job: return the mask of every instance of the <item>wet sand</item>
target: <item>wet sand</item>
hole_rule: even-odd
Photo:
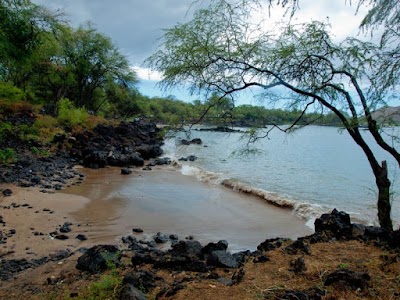
[[[119,168],[109,168],[101,170],[83,170],[87,175],[85,182],[80,186],[68,188],[63,192],[84,197],[91,200],[82,207],[69,214],[72,218],[85,226],[85,233],[92,242],[117,242],[122,235],[132,234],[132,228],[139,227],[144,230],[143,236],[138,234],[138,238],[150,238],[154,233],[176,234],[181,238],[191,235],[196,239],[204,243],[224,239],[228,240],[230,244],[229,249],[234,251],[248,249],[254,250],[258,244],[268,238],[280,237],[295,238],[311,233],[310,229],[305,226],[305,221],[293,215],[289,210],[275,207],[256,197],[238,193],[222,186],[214,186],[201,182],[190,176],[183,175],[176,169],[172,167],[159,167],[150,172],[137,169],[130,175],[121,175]]]
[[[67,248],[71,251],[101,243],[119,244],[122,236],[132,234],[132,228],[143,228],[144,234],[133,234],[139,239],[149,239],[158,232],[166,234],[176,234],[182,239],[190,235],[203,243],[224,239],[228,241],[230,250],[235,251],[248,249],[254,250],[258,244],[268,238],[280,237],[295,238],[311,233],[310,229],[305,226],[305,221],[293,215],[289,210],[275,207],[253,196],[238,193],[222,186],[213,186],[197,180],[193,177],[183,175],[173,167],[159,167],[149,171],[134,169],[132,175],[120,175],[120,168],[109,168],[97,170],[81,169],[87,176],[82,185],[69,187],[60,192],[45,194],[34,188],[21,188],[11,185],[1,185],[0,189],[11,188],[13,192],[12,197],[0,197],[0,214],[6,223],[0,229],[7,238],[6,243],[0,245],[0,258],[39,258]],[[66,234],[69,240],[56,240],[49,234],[59,229],[64,222],[70,222],[72,231]],[[75,237],[79,234],[87,235],[88,240],[80,241]],[[12,207],[13,202],[18,207]],[[14,229],[16,234],[10,234]]]

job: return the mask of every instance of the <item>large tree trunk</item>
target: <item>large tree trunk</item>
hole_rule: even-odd
[[[393,228],[391,217],[390,189],[391,182],[388,178],[387,165],[386,161],[382,161],[381,173],[376,176],[376,182],[378,189],[378,201],[377,205],[378,211],[378,216],[380,227],[392,232]]]

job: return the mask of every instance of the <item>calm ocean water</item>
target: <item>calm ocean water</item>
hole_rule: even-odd
[[[246,148],[247,139],[240,133],[209,132],[192,130],[190,138],[202,138],[203,145],[180,146],[179,138],[187,138],[184,133],[179,133],[174,137],[167,140],[164,146],[165,155],[175,160],[190,155],[195,155],[199,158],[193,162],[178,161],[182,174],[195,177],[200,180],[216,185],[224,183],[235,190],[254,194],[270,202],[291,207],[295,214],[309,221],[310,227],[316,217],[335,208],[351,213],[352,217],[370,224],[376,224],[376,206],[377,192],[373,175],[365,155],[346,132],[340,132],[339,128],[330,127],[310,126],[289,134],[273,131],[269,139],[263,139],[250,147],[257,150],[254,154],[243,154],[242,150]],[[400,217],[400,188],[398,167],[394,161],[374,144],[372,138],[366,130],[363,134],[380,160],[388,160],[393,189],[393,218],[399,225]],[[386,129],[391,133],[398,129]]]

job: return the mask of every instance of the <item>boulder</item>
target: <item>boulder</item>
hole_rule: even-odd
[[[228,242],[224,240],[221,240],[217,243],[212,243],[212,242],[208,244],[202,248],[201,253],[204,256],[209,256],[214,251],[223,250],[221,251],[226,251],[226,250],[228,247]]]
[[[87,237],[86,236],[82,234],[78,234],[76,237],[76,239],[81,240],[79,241],[83,241],[87,240]]]
[[[304,240],[299,238],[299,239],[295,241],[291,244],[284,248],[284,251],[289,254],[294,255],[300,253],[301,253],[309,255],[311,254],[311,250],[309,246]]]
[[[257,246],[257,250],[262,251],[270,251],[281,247],[283,242],[283,240],[279,238],[275,238],[273,239],[268,239],[263,242]]]
[[[195,258],[200,258],[201,256],[202,250],[202,246],[198,241],[192,240],[186,240],[184,241],[180,241],[174,245],[173,245],[171,250],[168,252],[174,256],[181,256]]]
[[[13,193],[11,189],[6,189],[2,191],[2,193],[4,197],[8,197],[12,195],[12,193]]]
[[[62,233],[69,233],[71,230],[70,226],[72,225],[71,223],[67,222],[66,222],[61,226],[59,231]]]
[[[122,176],[123,175],[127,175],[132,174],[132,170],[128,168],[122,168],[121,171]]]
[[[153,238],[156,243],[159,244],[165,243],[169,241],[169,238],[165,235],[161,234],[159,231]]]
[[[315,232],[318,233],[324,232],[330,234],[333,238],[340,239],[345,239],[352,238],[352,229],[350,220],[350,216],[346,213],[342,211],[338,212],[335,208],[330,214],[323,214],[320,218],[316,219],[314,223],[315,227]]]
[[[326,276],[324,283],[325,286],[329,286],[335,284],[341,285],[345,287],[349,287],[354,290],[358,289],[363,290],[368,287],[368,281],[370,280],[370,276],[366,273],[356,272],[351,270],[345,269],[337,270]]]
[[[386,230],[382,228],[373,226],[366,226],[364,235],[369,239],[375,240],[378,239],[385,240],[389,240],[390,236],[390,233]]]
[[[117,265],[119,264],[121,255],[117,247],[113,245],[97,245],[87,250],[87,252],[78,258],[76,267],[78,270],[85,271],[92,273],[99,273],[104,271],[109,268],[111,264]]]
[[[213,251],[207,261],[208,264],[211,265],[218,267],[227,268],[237,268],[239,267],[239,263],[234,256],[228,252],[221,250],[216,250],[218,251]]]

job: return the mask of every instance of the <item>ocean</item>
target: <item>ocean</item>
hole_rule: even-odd
[[[82,185],[68,187],[62,192],[80,195],[88,199],[87,204],[71,214],[76,223],[83,224],[90,240],[98,243],[119,242],[122,236],[132,234],[132,228],[142,228],[145,233],[134,236],[140,239],[150,240],[158,232],[165,234],[176,234],[182,239],[191,235],[203,244],[227,239],[230,251],[253,250],[266,239],[279,237],[295,239],[312,233],[314,228],[314,220],[323,213],[328,213],[334,208],[345,211],[350,214],[353,222],[377,225],[376,196],[375,182],[367,160],[362,152],[346,133],[337,128],[310,126],[288,135],[274,130],[269,138],[262,139],[248,148],[246,136],[242,133],[224,133],[192,130],[189,137],[183,132],[179,132],[174,136],[166,139],[163,147],[164,156],[172,159],[172,165],[154,166],[151,171],[135,167],[131,175],[121,175],[120,168],[111,167],[103,169],[81,169],[87,176]],[[380,160],[387,159],[390,170],[390,177],[393,182],[393,204],[392,215],[397,227],[400,217],[398,167],[393,160],[376,146],[366,130],[363,133]],[[181,145],[182,138],[188,139],[201,138],[202,144]],[[192,155],[198,158],[194,161],[183,161],[178,159]]]
[[[252,194],[268,202],[278,206],[289,207],[295,215],[307,221],[308,227],[313,228],[313,221],[323,213],[329,212],[334,208],[348,212],[354,221],[378,226],[376,209],[377,191],[374,177],[366,157],[359,147],[344,130],[335,127],[309,126],[288,134],[276,130],[272,131],[269,137],[258,140],[255,144],[248,144],[248,138],[245,134],[237,132],[231,133],[191,130],[189,136],[184,132],[178,132],[172,137],[166,140],[163,148],[165,156],[172,158],[183,175],[190,176],[212,185],[224,185],[239,193]],[[377,146],[367,130],[362,133],[380,161],[387,159],[392,183],[392,216],[397,227],[400,220],[399,192],[400,188],[398,166],[392,158]],[[390,134],[398,134],[398,128],[386,128],[386,139],[392,142],[394,146],[398,146],[395,140],[390,139]],[[200,138],[203,144],[182,145],[180,140]],[[178,161],[182,157],[194,155],[198,158],[194,161]],[[246,128],[238,128],[245,132]]]

